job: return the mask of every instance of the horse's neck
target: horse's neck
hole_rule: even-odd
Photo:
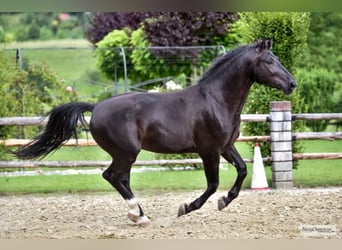
[[[226,75],[225,79],[215,81],[214,83],[207,85],[210,96],[223,106],[225,106],[226,110],[235,114],[241,114],[243,106],[246,101],[251,85],[251,81],[248,76],[248,74],[244,75],[239,75],[238,71],[231,71],[234,72],[230,75]]]

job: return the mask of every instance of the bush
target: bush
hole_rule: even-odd
[[[54,35],[53,31],[49,28],[45,26],[41,28],[40,31],[40,40],[48,40],[53,39]]]
[[[28,69],[26,70],[27,74],[25,80],[27,84],[31,85],[36,97],[38,97],[40,103],[42,103],[45,108],[43,111],[44,113],[48,111],[53,107],[61,104],[77,100],[77,93],[73,91],[71,92],[67,92],[66,89],[67,86],[64,80],[58,78],[57,73],[51,70],[48,65],[43,63],[38,65],[29,65]]]
[[[300,90],[304,103],[308,104],[307,107],[307,112],[311,113],[315,113],[334,112],[336,108],[336,104],[333,95],[335,88],[337,76],[334,72],[330,72],[323,68],[314,68],[312,69],[302,69],[298,71],[297,75],[298,87]],[[329,121],[325,120],[320,121],[306,121],[306,125],[312,130],[317,132],[320,131],[324,131],[327,127]]]
[[[130,29],[125,29],[123,30],[114,30],[106,35],[101,41],[96,44],[97,46],[95,53],[97,60],[97,65],[101,72],[109,79],[118,81],[117,80],[124,77],[123,70],[117,70],[117,79],[115,79],[115,69],[117,65],[123,65],[123,60],[121,52],[117,47],[128,47],[130,43]],[[126,53],[126,61],[127,65],[130,65],[130,58]]]
[[[172,67],[165,68],[165,63],[163,59],[157,57],[153,54],[151,52],[147,47],[151,46],[150,42],[148,41],[145,33],[142,27],[132,32],[131,44],[134,48],[131,55],[133,66],[137,76],[133,78],[137,81],[141,81],[149,79],[160,78],[175,75],[172,71]]]
[[[26,28],[21,26],[19,27],[15,30],[15,37],[16,41],[25,41],[27,39]]]

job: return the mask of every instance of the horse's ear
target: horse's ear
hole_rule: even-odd
[[[266,48],[269,50],[273,49],[272,48],[273,41],[272,40],[272,39],[267,39],[269,40],[265,40],[266,44]]]
[[[257,39],[256,46],[256,52],[259,53],[266,49],[270,50],[272,47],[272,40],[270,39],[259,39],[258,41]]]

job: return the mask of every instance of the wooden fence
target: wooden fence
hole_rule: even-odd
[[[272,186],[275,188],[291,188],[293,185],[293,176],[292,172],[293,164],[293,160],[328,159],[342,159],[342,153],[292,153],[292,142],[295,140],[309,140],[322,139],[329,140],[342,139],[342,132],[325,132],[293,133],[291,127],[292,121],[299,120],[342,120],[342,113],[318,114],[291,114],[291,102],[271,102],[270,107],[270,114],[262,114],[258,115],[246,114],[241,115],[241,122],[265,122],[269,123],[271,130],[270,135],[258,136],[240,136],[237,141],[245,141],[255,142],[266,141],[271,143],[271,156],[263,158],[263,160],[272,163]],[[0,161],[0,168],[24,168],[47,167],[70,167],[74,168],[81,167],[108,166],[111,161]],[[40,117],[4,117],[0,119],[0,126],[34,126],[46,124],[47,118],[43,119]],[[201,159],[187,159],[183,160],[167,160],[135,161],[134,166],[195,164],[201,163]],[[79,139],[78,141],[71,139],[63,146],[95,146],[96,142],[91,139]],[[0,140],[0,143],[8,147],[20,146],[28,143],[31,140],[21,139],[9,139],[5,140]],[[247,162],[252,162],[252,159],[243,159]],[[85,118],[89,121],[89,117]]]

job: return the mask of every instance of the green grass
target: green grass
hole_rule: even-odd
[[[342,152],[342,140],[336,140],[332,141],[326,140],[312,140],[308,141],[302,141],[303,146],[304,148],[304,152],[307,153],[334,152]]]
[[[46,157],[44,160],[51,161],[56,161],[60,160],[67,161],[91,160],[110,160],[111,158],[108,154],[99,147],[97,146],[89,146],[85,147],[63,147]]]
[[[76,80],[83,77],[87,71],[96,70],[96,65],[95,58],[91,49],[26,49],[28,50],[22,49],[22,57],[28,59],[30,63],[35,64],[41,64],[42,62],[48,64],[51,69],[57,72],[58,76],[68,81]]]
[[[71,175],[63,176],[59,175],[51,176],[46,176],[29,176],[13,177],[9,178],[3,177],[0,178],[0,185],[1,189],[0,194],[18,194],[41,193],[72,193],[77,192],[100,191],[109,191],[109,186],[105,182],[101,180],[101,176],[95,175],[79,175],[75,176]]]
[[[338,186],[342,186],[342,160],[304,160],[299,162],[299,165],[298,169],[294,169],[293,173],[294,179],[294,185],[298,187],[315,187]]]
[[[63,147],[52,154],[46,157],[44,160],[51,161],[56,161],[60,160],[67,161],[90,160],[111,160],[111,158],[109,154],[108,154],[98,146],[88,146],[86,147]],[[142,150],[139,154],[137,158],[139,160],[150,160],[154,159],[154,153]]]
[[[1,177],[0,178],[0,194],[17,194],[40,193],[63,193],[86,192],[94,192],[113,191],[113,188],[99,175],[68,175],[64,176],[58,175],[52,176],[42,175],[40,176]],[[193,171],[176,171],[133,173],[131,179],[132,189],[137,191],[142,190],[151,191],[155,190],[162,191],[184,191],[188,190],[205,189],[206,183],[203,170],[195,170]],[[236,176],[235,170],[231,168],[228,170],[222,170],[220,177],[222,185],[226,189],[232,185]],[[245,188],[247,186],[250,178],[248,178],[245,184]]]
[[[60,176],[56,175],[52,176],[43,175],[39,176],[5,177],[0,177],[0,194],[17,194],[40,193],[65,193],[88,192],[104,192],[113,191],[113,188],[99,175],[72,175]],[[153,192],[154,191],[181,191],[204,190],[206,183],[203,170],[195,170],[193,171],[173,171],[133,173],[131,179],[133,191]],[[300,167],[294,171],[294,185],[298,187],[309,187],[342,186],[342,168],[340,160],[331,160],[325,161],[324,165],[318,161],[304,161],[300,163]],[[226,167],[220,170],[220,190],[228,190],[234,183],[236,176],[236,170],[232,167]],[[243,185],[244,190],[250,188],[252,171],[252,165],[248,163],[248,175]],[[266,173],[269,185],[271,186],[271,177],[272,175],[270,167],[266,167]]]

